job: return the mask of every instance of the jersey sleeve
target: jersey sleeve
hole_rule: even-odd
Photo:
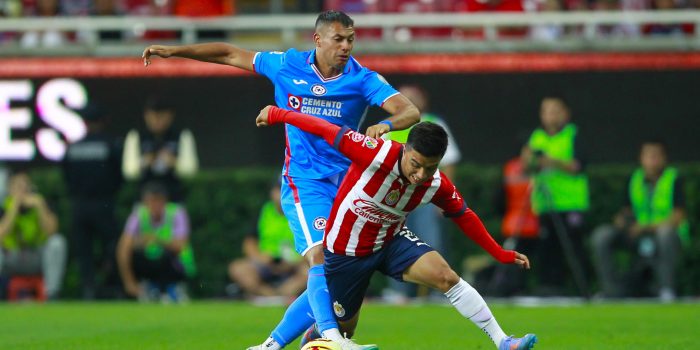
[[[265,76],[271,80],[273,80],[281,68],[286,58],[286,52],[270,51],[272,52],[257,52],[254,57],[253,62],[255,72]]]
[[[458,217],[467,211],[467,205],[466,203],[454,184],[441,172],[440,173],[441,179],[440,186],[433,197],[431,202],[443,210],[445,217]]]
[[[395,89],[386,81],[384,77],[377,73],[372,71],[368,71],[363,80],[363,93],[366,100],[371,104],[377,106],[382,106],[384,102],[393,96],[400,93]]]
[[[387,140],[375,139],[353,130],[347,127],[343,127],[338,135],[338,140],[332,145],[354,163],[365,166],[371,163],[385,142],[392,142]]]
[[[353,162],[362,165],[369,164],[374,158],[381,148],[385,141],[372,138],[352,130],[346,126],[342,127],[331,123],[319,118],[296,112],[282,109],[277,107],[271,106],[268,115],[268,124],[286,123],[294,126],[306,132],[322,137],[327,143],[335,148]]]

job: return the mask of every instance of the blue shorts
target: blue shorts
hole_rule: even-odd
[[[349,320],[359,311],[372,275],[376,270],[399,281],[403,281],[403,273],[422,256],[434,250],[434,249],[422,241],[414,234],[404,227],[395,238],[379,251],[368,256],[356,257],[334,254],[324,249],[325,261],[324,265],[327,283],[333,304],[333,309],[337,318],[342,321]]]
[[[281,203],[282,209],[289,223],[290,228],[294,235],[295,248],[296,252],[303,256],[311,247],[322,244],[327,220],[344,174],[344,173],[323,179],[315,179],[293,178],[286,176],[282,176],[281,193]]]

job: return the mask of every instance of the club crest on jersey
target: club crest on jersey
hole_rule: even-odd
[[[325,217],[317,217],[313,222],[313,227],[317,230],[325,230],[327,221]]]
[[[325,95],[327,91],[325,87],[323,85],[319,84],[316,84],[312,85],[310,90],[314,95],[319,96]]]
[[[397,189],[395,189],[391,191],[385,196],[384,201],[387,205],[392,206],[394,206],[398,201],[400,197],[400,191]]]
[[[365,139],[365,135],[355,132],[353,132],[348,135],[349,137],[350,135],[351,140],[358,143],[363,141]]]
[[[339,317],[339,318],[344,316],[346,312],[342,305],[337,301],[334,301],[333,305],[333,309],[336,316]]]
[[[377,147],[378,143],[376,139],[370,137],[366,137],[365,139],[364,146],[368,148],[369,149],[373,149]]]
[[[288,106],[292,108],[297,111],[299,111],[300,110],[302,105],[301,100],[299,97],[289,94],[288,97]]]

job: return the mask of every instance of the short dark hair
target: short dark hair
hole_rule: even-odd
[[[319,28],[321,26],[331,24],[337,22],[344,26],[346,28],[354,26],[354,21],[346,13],[339,11],[333,10],[329,10],[319,14],[315,24],[315,28]]]
[[[447,147],[448,141],[447,133],[443,127],[437,124],[428,122],[421,122],[412,127],[409,133],[406,144],[410,148],[416,151],[426,157],[442,157],[445,153]]]
[[[643,147],[649,145],[653,145],[659,147],[660,147],[664,154],[667,154],[668,148],[666,141],[660,138],[654,137],[650,137],[652,138],[648,138],[641,142],[639,149],[641,153],[641,151]]]
[[[155,111],[175,111],[174,105],[174,101],[170,98],[166,96],[160,95],[153,95],[148,98],[145,104],[145,109]]]

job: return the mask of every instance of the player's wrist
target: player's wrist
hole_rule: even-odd
[[[389,131],[391,131],[395,128],[394,127],[391,121],[387,120],[382,120],[384,121],[379,122],[379,124],[384,124],[388,126],[389,127]]]

